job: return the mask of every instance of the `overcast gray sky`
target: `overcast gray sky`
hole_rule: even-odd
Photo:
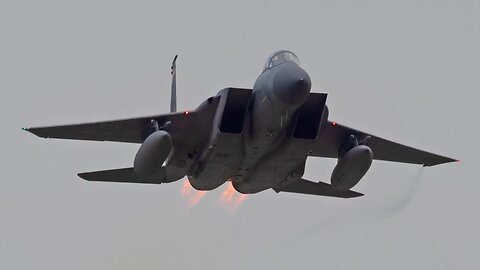
[[[286,269],[301,268],[346,269],[477,269],[480,238],[478,152],[480,10],[479,1],[119,1],[43,1],[1,0],[0,5],[1,170],[3,175],[0,186],[0,269],[242,269],[249,268]],[[461,159],[461,164],[448,164],[422,170],[415,166],[377,161],[355,189],[366,194],[363,198],[347,200],[265,192],[250,196],[234,213],[218,203],[225,186],[205,195],[198,205],[192,208],[180,193],[184,181],[158,186],[85,182],[75,175],[79,172],[131,166],[138,145],[40,139],[20,130],[21,127],[95,121],[164,113],[169,109],[170,61],[178,52],[178,109],[194,108],[207,97],[228,86],[251,87],[268,55],[276,49],[289,49],[296,53],[312,79],[314,92],[327,92],[331,119],[402,143]],[[308,161],[307,179],[328,181],[336,160],[314,158]]]

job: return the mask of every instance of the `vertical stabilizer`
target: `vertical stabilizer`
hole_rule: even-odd
[[[172,81],[171,86],[171,99],[170,112],[175,112],[177,111],[176,92],[176,62],[178,55],[176,55],[173,60],[171,68]]]

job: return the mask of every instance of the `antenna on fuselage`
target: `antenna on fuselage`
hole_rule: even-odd
[[[178,55],[176,55],[173,60],[172,62],[171,71],[172,78],[171,87],[171,97],[170,112],[175,112],[177,111],[176,92],[176,62]]]

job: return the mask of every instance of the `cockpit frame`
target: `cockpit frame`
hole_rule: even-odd
[[[274,52],[270,57],[268,57],[266,62],[263,71],[267,70],[273,67],[286,62],[292,62],[298,65],[300,65],[300,61],[298,57],[292,52],[287,50],[282,50]]]

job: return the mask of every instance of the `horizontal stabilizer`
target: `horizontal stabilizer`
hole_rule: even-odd
[[[277,192],[285,192],[305,194],[313,195],[334,197],[343,198],[351,198],[363,196],[364,194],[353,191],[338,191],[334,190],[332,186],[329,184],[321,182],[316,183],[303,179],[301,179],[289,185],[284,188],[280,189],[273,189]]]
[[[78,176],[83,179],[89,181],[113,182],[132,183],[155,184],[160,184],[165,181],[165,177],[161,175],[165,175],[165,171],[162,167],[161,173],[157,174],[160,176],[149,178],[141,177],[136,174],[133,167],[131,168],[126,168],[109,170],[89,172],[83,173],[79,173]]]

